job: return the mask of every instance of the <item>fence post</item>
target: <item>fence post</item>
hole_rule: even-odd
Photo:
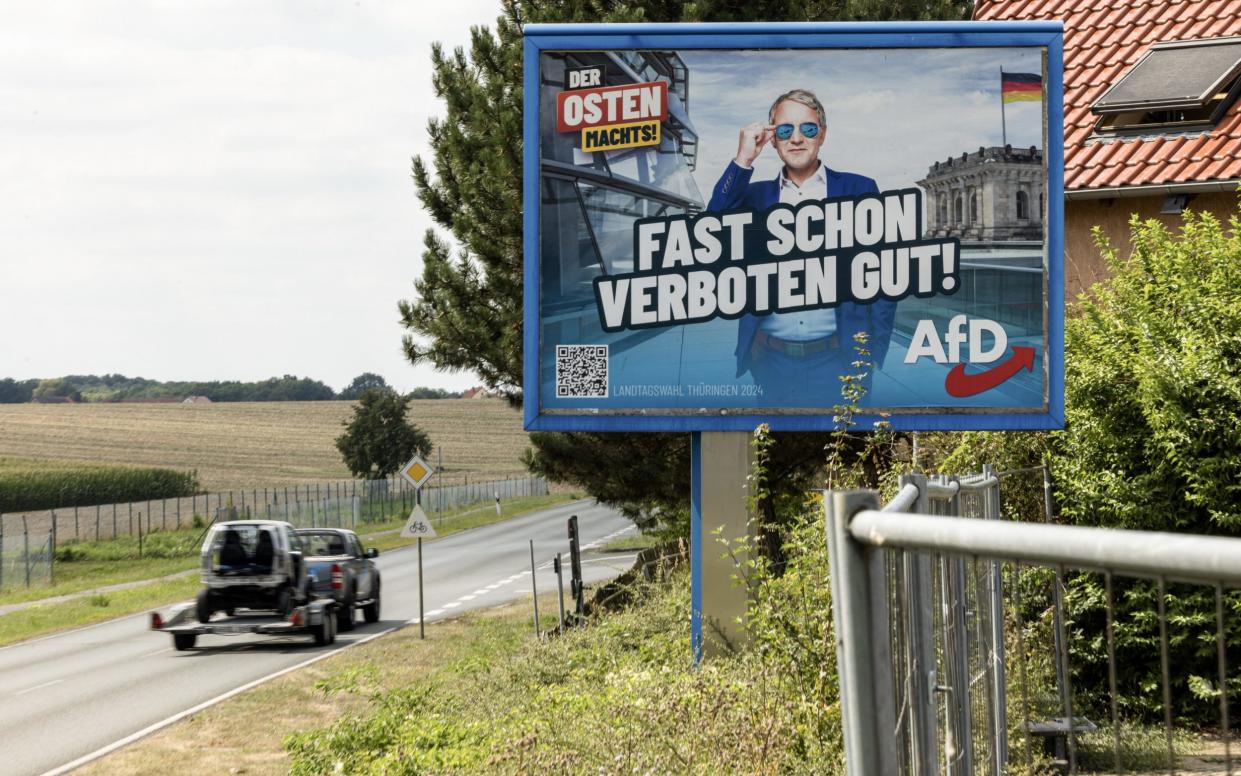
[[[54,539],[56,532],[56,527],[57,519],[56,512],[53,508],[50,513],[51,530],[51,534]]]
[[[100,527],[101,509],[101,505],[96,504],[96,541],[99,541],[100,537]]]
[[[937,776],[939,771],[935,688],[936,660],[934,633],[933,569],[931,557],[923,552],[905,551],[904,556],[904,590],[907,642],[906,662],[909,672],[909,687],[911,776]],[[927,515],[929,502],[926,475],[916,473],[901,476],[901,487],[911,484],[919,489],[913,512]]]
[[[25,587],[30,588],[30,573],[29,550],[29,537],[27,517],[23,514],[22,518],[23,532],[23,556],[25,575]]]
[[[1003,776],[1007,768],[1008,754],[1006,680],[1004,633],[1004,617],[1002,565],[999,561],[991,561],[989,573],[991,621],[990,645],[991,653],[988,657],[992,675],[992,703],[994,771],[995,776]],[[1001,502],[1000,481],[993,465],[988,464],[983,467],[984,476],[993,477],[997,480],[984,493],[984,518],[994,520],[1001,520]]]
[[[79,518],[79,508],[76,504],[74,507],[74,527],[75,525],[74,540],[76,541],[80,541]]]
[[[0,512],[0,591],[2,591],[4,586],[4,516],[2,512]]]
[[[942,560],[944,599],[944,619],[945,661],[949,694],[947,700],[948,733],[950,737],[946,750],[947,771],[949,776],[972,776],[972,722],[970,714],[969,693],[970,686],[966,605],[965,558],[944,556]],[[958,492],[948,501],[946,515],[960,516],[960,493],[958,484]],[[950,486],[958,478],[940,476],[941,485]]]
[[[872,491],[825,491],[826,527],[836,640],[846,767],[849,776],[895,776],[897,772],[892,736],[896,730],[889,632],[887,582],[881,551],[862,547],[849,535],[849,522],[858,511],[879,508],[878,494]]]

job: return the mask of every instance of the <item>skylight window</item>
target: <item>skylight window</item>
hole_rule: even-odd
[[[1211,39],[1154,44],[1138,62],[1090,108],[1101,117],[1095,131],[1101,133],[1128,133],[1148,131],[1182,131],[1208,128],[1218,122],[1236,99],[1241,85],[1241,37]]]

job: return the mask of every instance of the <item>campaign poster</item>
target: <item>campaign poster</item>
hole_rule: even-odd
[[[741,430],[765,422],[782,429],[834,429],[847,405],[900,429],[1059,428],[1063,414],[1062,115],[1058,24],[958,25],[774,25],[528,26],[525,92],[526,425],[533,430]]]

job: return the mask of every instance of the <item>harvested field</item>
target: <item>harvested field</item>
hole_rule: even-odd
[[[333,443],[351,414],[352,401],[192,404],[26,404],[0,405],[0,456],[61,462],[67,461],[154,466],[197,471],[201,486],[211,491],[347,479],[349,475]],[[442,447],[446,481],[523,472],[519,457],[528,444],[520,413],[499,399],[473,400],[423,400],[410,402],[409,420],[429,434],[437,449]]]

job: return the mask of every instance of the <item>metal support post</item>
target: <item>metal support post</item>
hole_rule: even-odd
[[[933,565],[931,557],[924,552],[906,551],[904,555],[904,592],[906,623],[909,675],[910,726],[911,776],[939,776],[939,763],[935,694],[936,656],[934,637]],[[902,475],[901,486],[911,484],[918,488],[918,497],[912,510],[918,514],[927,514],[929,502],[926,477],[922,474]]]
[[[23,531],[23,555],[25,571],[25,587],[29,588],[31,583],[30,574],[29,545],[29,535],[27,518],[24,514],[22,517]]]
[[[966,608],[965,559],[960,556],[943,558],[945,598],[945,652],[949,692],[948,699],[950,744],[947,748],[948,776],[972,776],[973,754],[972,722],[970,712],[969,638]],[[960,516],[960,488],[948,503],[948,515]],[[949,487],[956,478],[941,477],[941,483]]]
[[[754,463],[753,436],[744,432],[694,432],[691,437],[691,574],[692,623],[691,642],[695,660],[732,651],[747,641],[745,619],[749,603],[749,589],[735,581],[746,560],[746,554],[757,538],[758,522],[751,519],[748,482]]]
[[[535,562],[533,540],[529,540],[532,584],[532,592],[534,608],[534,634],[538,639],[540,636],[540,628],[537,591],[536,567]]]
[[[1003,776],[1006,772],[1009,754],[1007,728],[1006,663],[1004,635],[1004,610],[1002,564],[998,561],[991,561],[989,572],[991,621],[989,667],[991,671],[993,742],[993,776]],[[997,521],[1002,520],[1000,482],[993,465],[985,465],[982,470],[985,476],[995,478],[995,482],[984,491],[985,518]]]
[[[570,591],[575,601],[574,624],[578,624],[584,616],[584,592],[582,578],[578,518],[575,514],[568,519],[568,530],[570,554],[571,586]]]
[[[880,550],[867,549],[853,539],[849,532],[850,520],[859,511],[879,508],[878,494],[872,491],[828,492],[824,493],[827,512],[826,526],[837,650],[846,768],[849,776],[896,776],[898,771],[892,737],[896,728],[889,634],[887,580]]]
[[[557,590],[559,614],[559,633],[563,634],[565,627],[565,613],[562,566],[561,559],[561,553],[556,553],[554,560],[554,570],[557,580]]]
[[[425,639],[425,623],[424,606],[423,583],[422,539],[418,537],[417,544],[419,579],[419,615],[420,639]]]

